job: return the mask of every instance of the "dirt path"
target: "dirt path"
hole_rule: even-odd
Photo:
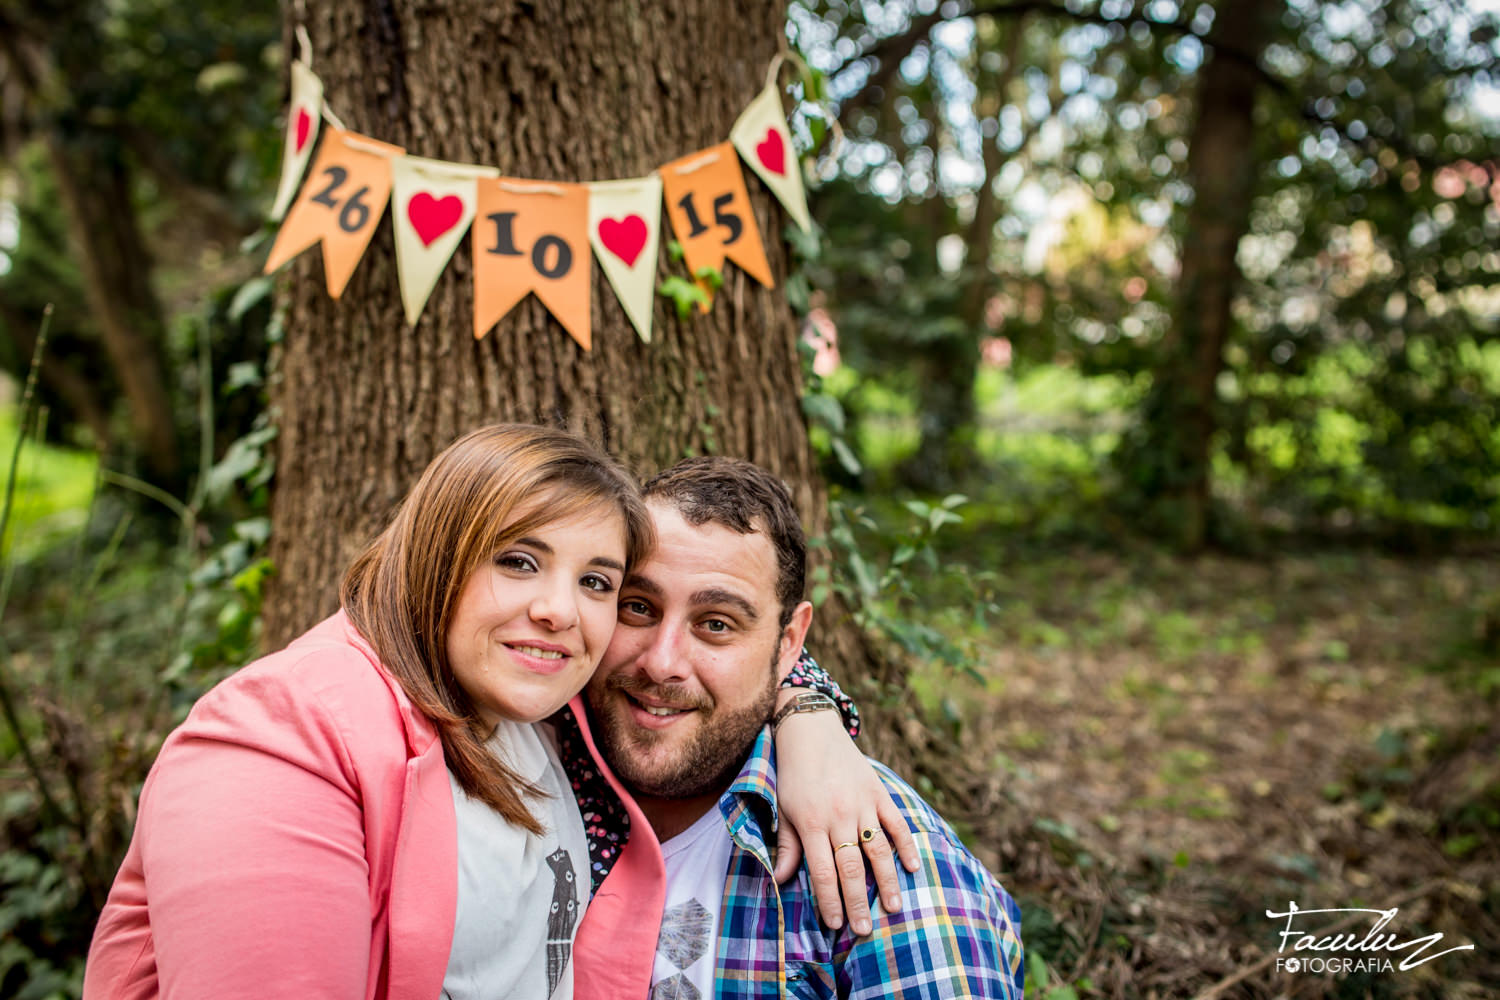
[[[1069,874],[1075,896],[1099,887],[1098,919],[1082,904],[1066,953],[1095,952],[1083,965],[1102,994],[1189,996],[1273,954],[1279,941],[1264,907],[1388,907],[1410,896],[1399,920],[1409,937],[1439,929],[1490,954],[1478,962],[1473,951],[1411,972],[1369,977],[1248,976],[1221,995],[1482,996],[1500,981],[1494,958],[1500,893],[1500,762],[1494,694],[1485,695],[1483,651],[1472,640],[1475,611],[1500,589],[1500,567],[1481,561],[1406,563],[1372,557],[1281,558],[1267,565],[1215,559],[1134,563],[1088,555],[1024,571],[995,631],[988,685],[945,685],[964,717],[963,742],[975,758],[989,762],[1022,812],[1049,820],[1026,832],[997,819],[994,837],[1050,837],[1050,854]],[[1153,943],[1098,939],[1111,909],[1124,906],[1114,920],[1166,936]]]

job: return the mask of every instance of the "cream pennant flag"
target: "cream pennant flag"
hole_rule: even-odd
[[[264,270],[271,273],[310,246],[321,241],[326,282],[330,296],[338,300],[369,243],[385,209],[391,190],[391,160],[404,152],[403,148],[331,126],[300,196],[289,211],[270,252]]]
[[[414,327],[436,283],[473,220],[477,206],[476,179],[500,175],[497,168],[455,163],[403,155],[392,162],[393,185],[392,211],[399,284],[407,323]]]
[[[319,130],[323,100],[323,86],[321,81],[304,62],[297,60],[291,63],[291,93],[281,174],[277,194],[269,217],[274,221],[281,221],[293,199],[316,142]]]
[[[643,178],[589,183],[589,239],[594,253],[628,317],[643,341],[649,344],[652,336],[652,321],[660,230],[662,186],[661,177],[654,174]]]
[[[811,232],[811,226],[799,160],[793,147],[778,89],[773,83],[767,86],[744,110],[731,131],[730,139],[744,161],[765,183],[802,231]]]
[[[588,190],[586,185],[532,181],[504,177],[477,179],[477,220],[471,229],[474,264],[474,337],[479,340],[512,308],[532,291],[584,351],[591,349],[591,267],[588,248]]]

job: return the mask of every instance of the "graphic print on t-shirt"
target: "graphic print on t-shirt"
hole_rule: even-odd
[[[578,902],[575,872],[569,852],[560,848],[545,858],[554,876],[554,887],[549,915],[546,946],[549,996],[554,992],[567,966],[571,948],[572,934],[577,918]]]
[[[664,912],[657,948],[658,953],[668,959],[678,970],[686,970],[706,954],[710,937],[711,913],[695,898],[669,908]],[[683,971],[656,982],[652,989],[651,1000],[700,1000],[700,992]]]

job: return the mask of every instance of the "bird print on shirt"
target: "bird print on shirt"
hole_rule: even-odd
[[[554,876],[554,886],[548,921],[546,945],[549,997],[553,994],[568,964],[571,949],[572,933],[578,916],[578,899],[575,872],[569,851],[560,848],[545,858]]]

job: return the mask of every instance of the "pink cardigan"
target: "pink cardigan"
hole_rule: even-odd
[[[455,811],[439,739],[341,611],[279,652],[252,663],[207,693],[166,742],[142,790],[134,837],[96,929],[84,979],[85,1000],[267,997],[436,1000],[448,961],[455,915],[457,874]],[[575,995],[582,1000],[647,997],[664,897],[664,873],[658,841],[638,808],[601,761],[598,765],[625,802],[633,836],[586,910],[575,944]],[[572,704],[591,752],[599,759],[578,698]]]

